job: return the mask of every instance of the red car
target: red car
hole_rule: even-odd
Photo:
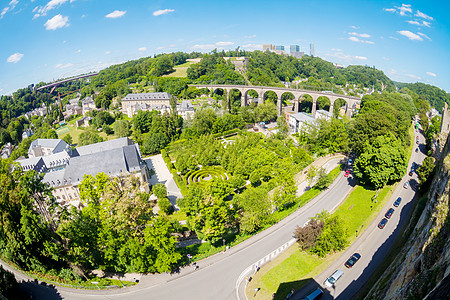
[[[350,170],[346,170],[345,175],[344,173],[344,177],[348,177],[350,173]]]

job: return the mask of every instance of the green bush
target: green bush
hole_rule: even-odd
[[[338,216],[332,216],[325,219],[325,224],[321,233],[313,247],[311,248],[311,252],[316,254],[320,257],[325,257],[329,253],[342,250],[346,247],[347,243],[348,232],[347,227],[344,221]]]
[[[168,199],[166,198],[160,198],[157,203],[160,210],[161,211],[165,214],[168,215],[172,213],[173,213],[174,209],[172,205]]]

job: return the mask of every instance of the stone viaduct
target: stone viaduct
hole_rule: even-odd
[[[285,93],[291,93],[294,97],[294,112],[299,112],[300,103],[304,95],[308,95],[312,97],[313,101],[312,110],[312,116],[315,117],[316,113],[316,109],[317,99],[322,96],[327,98],[330,102],[330,108],[329,110],[332,114],[335,101],[338,99],[343,99],[347,104],[346,115],[351,118],[352,111],[355,107],[356,104],[360,104],[361,99],[357,97],[344,95],[325,92],[320,92],[316,91],[277,87],[261,86],[230,85],[211,85],[193,84],[192,86],[199,88],[207,88],[214,91],[219,89],[226,90],[228,95],[231,90],[238,90],[241,94],[241,106],[245,106],[249,104],[249,98],[248,92],[252,90],[258,94],[258,99],[264,101],[266,92],[271,91],[275,92],[277,96],[277,107],[278,114],[281,114],[282,108],[282,95]]]

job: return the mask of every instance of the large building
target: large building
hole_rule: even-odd
[[[310,43],[310,55],[314,57],[315,55],[315,47],[314,43]]]
[[[60,139],[35,139],[31,144],[27,153],[29,158],[45,156],[65,151],[71,154],[71,149],[69,145],[64,141]]]
[[[83,175],[95,175],[102,172],[113,177],[127,176],[132,175],[138,177],[142,184],[148,182],[149,176],[147,167],[141,156],[139,146],[126,137],[80,147],[71,152],[64,150],[59,152],[37,157],[31,157],[27,159],[17,160],[24,171],[35,170],[36,172],[44,174],[43,181],[53,188],[52,192],[57,201],[62,204],[69,203],[76,206],[80,206],[80,199],[78,186],[83,179]],[[48,144],[41,140],[39,144]],[[54,144],[54,142],[49,142],[49,144]]]
[[[299,59],[300,58],[303,56],[304,56],[304,52],[301,52],[300,50],[300,46],[298,45],[290,45],[290,55],[294,57]]]
[[[173,96],[166,92],[158,92],[154,93],[147,93],[129,94],[124,97],[121,101],[122,105],[122,111],[129,116],[133,115],[139,110],[151,110],[150,108],[154,107],[156,109],[170,109],[171,105],[171,102],[175,100]]]

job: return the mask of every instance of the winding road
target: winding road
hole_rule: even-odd
[[[345,178],[342,172],[328,189],[310,202],[280,222],[236,246],[198,262],[200,268],[195,271],[190,267],[182,268],[179,273],[142,276],[138,285],[129,288],[106,290],[80,290],[61,287],[36,286],[26,289],[33,292],[35,299],[129,299],[135,300],[142,299],[236,299],[236,280],[245,269],[257,260],[262,258],[290,240],[297,225],[303,225],[312,217],[323,210],[331,211],[344,200],[355,184],[353,178]],[[26,279],[26,277],[15,271],[17,279]]]

